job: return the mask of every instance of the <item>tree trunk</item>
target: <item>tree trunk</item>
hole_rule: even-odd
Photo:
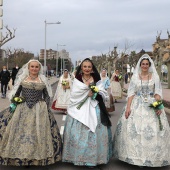
[[[168,71],[167,77],[168,79],[168,89],[170,89],[170,62],[167,63]]]

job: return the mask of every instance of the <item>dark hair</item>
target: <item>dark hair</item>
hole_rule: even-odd
[[[64,69],[64,72],[68,72],[68,70],[66,69]]]
[[[108,113],[103,100],[101,95],[99,93],[96,97],[96,99],[99,103],[100,111],[101,123],[105,126],[111,126],[111,122],[109,118],[109,113]],[[95,83],[99,81],[100,79],[101,81],[100,75],[97,70],[92,61],[88,58],[87,58],[85,59],[84,59],[78,68],[76,73],[75,78],[82,82],[83,82],[82,77],[81,69],[83,62],[87,62],[86,61],[91,63],[92,65],[93,74],[92,72],[91,74],[93,78]]]
[[[99,81],[101,79],[100,76],[100,75],[93,63],[89,58],[87,58],[83,60],[79,66],[77,70],[75,78],[76,76],[76,79],[79,75],[80,73],[81,75],[81,68],[83,63],[86,62],[86,61],[91,63],[92,65],[93,74],[95,77],[96,81]]]
[[[151,66],[151,62],[150,62],[149,58],[143,58],[140,62],[140,67],[142,63],[145,59],[146,60],[149,62],[149,68]]]

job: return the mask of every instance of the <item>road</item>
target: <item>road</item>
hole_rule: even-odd
[[[75,166],[69,163],[65,163],[59,162],[56,164],[44,167],[29,167],[31,168],[20,167],[0,166],[0,170],[26,170],[24,169],[33,170],[87,170],[90,168],[86,167]],[[107,165],[101,165],[94,168],[92,169],[95,170],[138,170],[142,168],[136,166],[130,165],[126,163],[120,161],[116,159],[112,158]],[[118,103],[115,104],[116,108],[115,112],[111,113],[112,130],[112,134],[114,134],[117,122],[119,118],[120,113],[126,102],[124,97],[122,100],[118,100]],[[55,111],[53,112],[58,124],[58,126],[60,129],[60,133],[63,134],[65,118],[66,118],[66,115],[65,115],[60,112],[57,112]],[[157,170],[170,170],[170,166],[167,167],[155,168],[153,169]],[[143,167],[142,169],[147,170],[149,170],[153,168]],[[56,83],[53,87],[53,93],[56,89]],[[168,119],[170,123],[170,117],[168,114]]]

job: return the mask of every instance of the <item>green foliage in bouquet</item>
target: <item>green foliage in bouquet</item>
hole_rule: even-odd
[[[16,109],[17,105],[22,103],[25,102],[25,98],[23,97],[13,97],[11,100],[11,102],[9,111],[12,113],[14,113],[15,109]]]

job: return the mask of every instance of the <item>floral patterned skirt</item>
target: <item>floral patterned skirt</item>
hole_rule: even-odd
[[[96,111],[98,122],[98,124],[95,133],[91,132],[88,127],[85,126],[85,125],[68,115],[66,120],[64,134],[64,142],[62,160],[64,162],[70,162],[74,164],[75,165],[95,166],[98,164],[107,164],[109,160],[112,156],[112,137],[111,128],[109,128],[101,124],[99,106],[98,108],[97,106]]]
[[[49,112],[46,105],[45,101],[40,101],[34,105],[31,109],[27,107],[26,103],[19,104],[16,109],[12,115],[7,109],[0,117],[0,165],[24,166],[28,166],[32,165],[41,166],[49,165],[61,160],[62,142],[58,127],[54,117],[50,110]]]
[[[153,167],[158,167],[170,165],[170,129],[166,115],[163,109],[160,117],[163,127],[162,132],[160,129],[158,117],[152,108],[148,107],[148,103],[143,103],[141,98],[135,97],[132,103],[131,108],[131,113],[128,119],[125,118],[125,109],[124,109],[118,122],[113,141],[113,153],[114,157],[118,158],[118,159],[133,165]]]

